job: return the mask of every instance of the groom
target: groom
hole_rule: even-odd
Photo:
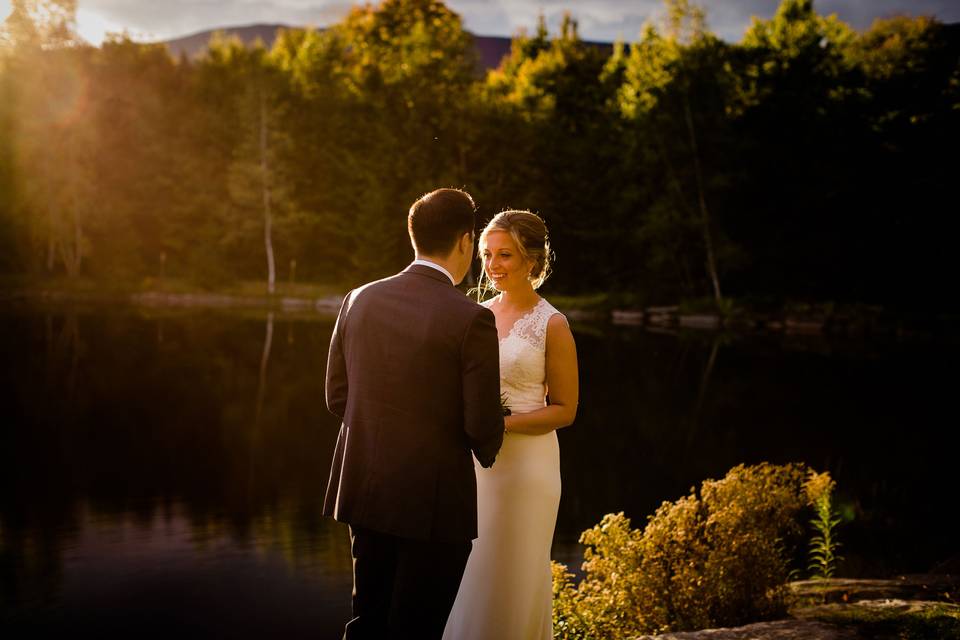
[[[485,468],[492,465],[502,443],[504,426],[500,403],[498,338],[493,314],[454,289],[471,267],[476,207],[468,193],[454,189],[438,189],[417,200],[409,210],[408,229],[417,259],[401,273],[354,289],[345,298],[331,339],[326,376],[326,402],[330,411],[342,419],[324,505],[324,514],[349,524],[354,562],[353,618],[346,625],[344,639],[440,638],[455,598],[477,528],[476,483],[471,451]]]

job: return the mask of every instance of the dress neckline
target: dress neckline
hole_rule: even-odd
[[[511,336],[518,325],[529,317],[545,302],[545,298],[539,297],[538,302],[526,312],[514,321],[507,332],[502,338],[498,336],[499,343],[503,343],[505,341]]]

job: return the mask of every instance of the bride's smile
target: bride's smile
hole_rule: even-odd
[[[530,288],[529,276],[532,265],[531,261],[523,257],[509,232],[501,230],[491,230],[485,236],[481,251],[484,272],[497,290],[502,291],[516,290],[520,286]]]

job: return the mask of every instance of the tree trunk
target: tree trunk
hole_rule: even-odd
[[[82,245],[83,237],[79,214],[75,209],[71,215],[73,222],[71,231],[64,230],[63,235],[68,237],[58,237],[56,241],[56,246],[68,278],[72,279],[79,277],[82,263]]]
[[[685,117],[692,150],[700,213],[702,234],[706,250],[706,267],[712,283],[715,300],[719,306],[722,300],[722,295],[714,250],[712,234],[710,228],[710,217],[707,205],[702,171],[700,163],[693,119],[688,96],[684,94],[684,105]]]
[[[260,153],[264,216],[264,240],[267,258],[268,276],[268,293],[272,295],[275,291],[276,268],[272,240],[272,223],[271,200],[270,171],[268,159],[268,127],[265,97],[263,91],[260,91]]]
[[[56,246],[57,246],[53,224],[53,218],[52,213],[49,213],[53,209],[48,206],[48,221],[49,227],[47,231],[48,235],[46,258],[46,267],[48,274],[52,274],[55,268],[56,254]]]
[[[69,269],[71,277],[75,278],[79,276],[82,262],[82,231],[80,223],[80,216],[75,207],[73,214],[73,241],[72,268]]]

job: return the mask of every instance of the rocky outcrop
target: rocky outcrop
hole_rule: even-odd
[[[852,629],[830,624],[814,621],[792,619],[770,622],[758,623],[736,628],[703,630],[694,632],[671,633],[655,636],[641,636],[633,640],[859,640],[860,636]]]
[[[789,584],[790,619],[752,624],[740,627],[671,633],[655,636],[640,636],[629,640],[869,640],[909,638],[936,638],[940,640],[960,640],[960,576],[949,574],[922,574],[883,580],[837,579],[800,581]]]

